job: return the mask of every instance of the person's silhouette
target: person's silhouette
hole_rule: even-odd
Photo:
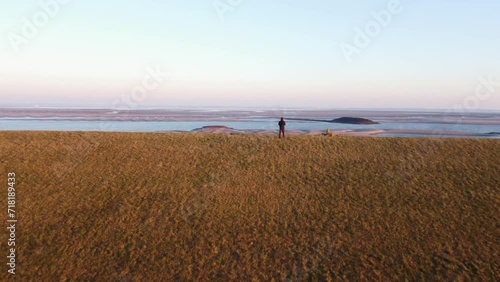
[[[279,126],[279,136],[280,140],[282,135],[284,139],[285,137],[285,128],[286,122],[285,122],[283,117],[282,116],[278,124]]]

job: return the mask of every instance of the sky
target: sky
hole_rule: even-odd
[[[100,0],[25,0],[20,1],[1,1],[0,7],[0,107],[36,107],[163,108],[179,107],[334,108],[357,109],[364,108],[409,109],[500,110],[500,0],[372,0],[368,1],[328,0],[305,1],[291,0]]]

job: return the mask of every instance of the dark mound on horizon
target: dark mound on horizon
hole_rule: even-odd
[[[367,119],[363,118],[349,117],[342,117],[337,119],[329,120],[308,119],[306,118],[288,118],[288,120],[308,121],[313,122],[317,122],[336,123],[350,124],[367,125],[378,124],[380,123]]]
[[[369,119],[352,117],[342,117],[340,118],[334,119],[330,122],[338,123],[349,124],[365,124],[363,125],[370,124],[380,124],[377,122],[373,121]]]

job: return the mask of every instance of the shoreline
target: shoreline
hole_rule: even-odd
[[[445,131],[420,130],[410,129],[400,129],[386,130],[382,129],[364,130],[331,130],[329,135],[325,130],[296,130],[292,129],[286,131],[286,136],[317,136],[334,137],[338,136],[355,137],[390,138],[448,138],[481,139],[500,139],[500,133],[488,134],[478,134],[461,132]],[[0,133],[11,132],[37,132],[60,133],[118,133],[141,134],[149,133],[150,134],[185,134],[228,135],[264,135],[269,136],[278,135],[278,130],[270,130],[248,129],[243,130],[213,126],[206,128],[200,128],[192,130],[144,131],[123,131],[77,130],[0,130]]]
[[[330,136],[343,136],[366,137],[399,137],[403,138],[407,137],[424,138],[481,138],[496,139],[500,138],[500,135],[479,134],[467,133],[463,132],[445,131],[420,130],[410,129],[395,129],[391,130],[377,129],[371,130],[340,130],[336,131],[332,130],[330,132]],[[240,130],[228,128],[202,128],[189,131],[185,131],[185,133],[222,134],[247,134],[270,135],[278,134],[278,130]],[[287,130],[285,135],[329,135],[323,130]],[[160,131],[166,133],[172,131]]]

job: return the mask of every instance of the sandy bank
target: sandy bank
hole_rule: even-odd
[[[495,138],[500,137],[498,134],[477,134],[453,131],[433,130],[400,129],[387,130],[379,129],[374,130],[345,130],[331,131],[332,135],[347,136],[378,137],[396,136],[415,137],[445,137],[468,138]],[[230,134],[260,134],[269,135],[278,134],[278,130],[242,130],[220,125],[222,126],[206,126],[190,131],[192,133]],[[320,130],[287,130],[286,135],[326,135],[326,131]]]

